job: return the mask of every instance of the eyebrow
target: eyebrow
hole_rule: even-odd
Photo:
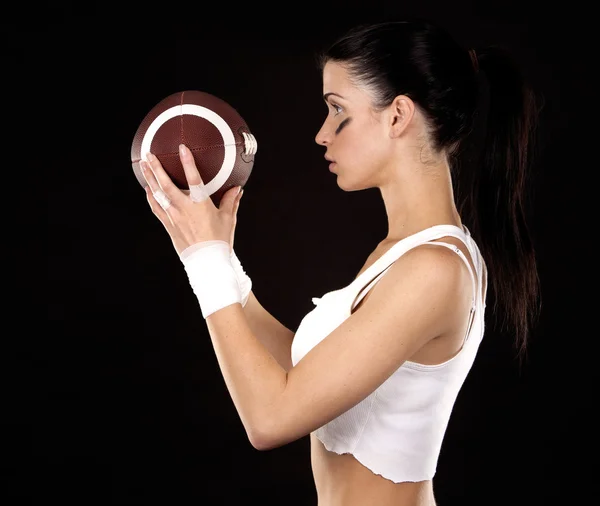
[[[342,96],[336,93],[332,92],[329,92],[323,95],[323,100],[327,101],[328,97],[332,95],[340,98],[345,100],[346,99]]]

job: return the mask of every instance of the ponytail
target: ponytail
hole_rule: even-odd
[[[493,313],[502,330],[508,327],[514,330],[516,347],[521,358],[525,353],[530,330],[537,320],[541,306],[540,299],[539,280],[533,243],[526,219],[528,201],[527,192],[538,109],[534,95],[513,61],[505,52],[495,47],[491,47],[472,56],[477,70],[485,74],[487,85],[487,123],[484,143],[465,204],[473,235],[480,247],[488,268],[488,277],[494,298]]]

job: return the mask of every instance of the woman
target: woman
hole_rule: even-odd
[[[385,505],[425,506],[435,504],[432,482],[446,426],[457,395],[474,360],[484,332],[488,274],[498,310],[513,327],[521,350],[537,308],[538,286],[535,257],[524,214],[524,190],[531,133],[536,114],[532,97],[510,59],[497,48],[478,52],[464,50],[441,29],[421,21],[385,23],[353,29],[329,48],[322,58],[323,94],[329,112],[316,138],[342,191],[380,188],[388,219],[388,234],[367,259],[363,268],[349,285],[324,295],[294,333],[286,328],[263,308],[251,291],[251,282],[233,251],[233,238],[241,188],[230,189],[216,208],[207,195],[189,150],[182,145],[180,155],[190,187],[189,195],[176,188],[151,153],[144,167],[149,205],[169,233],[199,301],[226,384],[253,446],[261,450],[272,449],[310,434],[312,467],[320,506]],[[486,73],[489,89],[486,136],[479,165],[470,176],[469,193],[458,207],[452,183],[456,160],[473,125],[478,104],[478,72]]]

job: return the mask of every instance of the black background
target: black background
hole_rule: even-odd
[[[586,482],[576,453],[589,451],[574,440],[583,435],[583,412],[594,400],[584,392],[591,382],[579,375],[594,369],[586,346],[597,334],[585,316],[592,303],[580,292],[593,280],[592,247],[596,153],[585,132],[593,130],[591,24],[584,9],[572,3],[555,12],[533,2],[490,2],[421,2],[412,6],[395,2],[288,4],[266,8],[253,4],[131,6],[134,15],[125,15],[124,7],[95,4],[50,7],[4,20],[3,36],[10,107],[18,106],[16,129],[20,131],[11,159],[21,167],[16,215],[5,227],[15,259],[26,259],[30,268],[8,269],[7,276],[17,282],[13,296],[21,331],[12,333],[19,345],[6,384],[13,407],[4,418],[7,440],[4,488],[15,504],[34,497],[36,502],[87,505],[209,504],[316,505],[307,437],[275,450],[260,452],[251,447],[223,381],[201,313],[170,240],[150,210],[130,165],[130,144],[139,122],[153,105],[176,90],[201,89],[225,99],[241,113],[259,142],[256,162],[238,213],[236,250],[262,304],[292,330],[312,306],[311,298],[348,283],[386,231],[385,213],[377,190],[349,193],[341,191],[313,139],[325,115],[320,78],[313,54],[354,22],[423,15],[446,26],[466,48],[498,43],[510,49],[545,102],[540,125],[541,149],[534,176],[534,212],[531,223],[538,254],[543,300],[543,315],[530,343],[528,360],[520,369],[509,334],[490,328],[450,419],[434,483],[439,506],[476,505],[576,504]],[[35,273],[42,267],[40,235],[48,218],[46,290]],[[45,302],[48,318],[42,323],[26,307]],[[29,197],[31,188],[43,191],[41,208]]]

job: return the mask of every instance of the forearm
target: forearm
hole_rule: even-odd
[[[287,372],[292,368],[291,353],[291,347],[294,336],[294,332],[287,328],[268,312],[260,303],[256,298],[253,292],[250,292],[249,298],[244,308],[244,313],[251,331],[267,349],[271,355],[275,358],[281,367]]]
[[[206,322],[218,362],[227,387],[244,427],[253,446],[260,449],[267,440],[268,434],[264,434],[264,429],[275,406],[285,390],[287,379],[287,373],[252,330],[241,304],[232,304],[208,316]]]
[[[268,427],[284,392],[287,381],[287,366],[291,361],[291,333],[262,307],[251,292],[251,281],[245,274],[239,262],[225,241],[215,240],[202,242],[187,248],[181,255],[191,286],[199,301],[202,314],[205,319],[222,375],[235,406],[252,444],[257,448],[265,447],[269,440]]]

